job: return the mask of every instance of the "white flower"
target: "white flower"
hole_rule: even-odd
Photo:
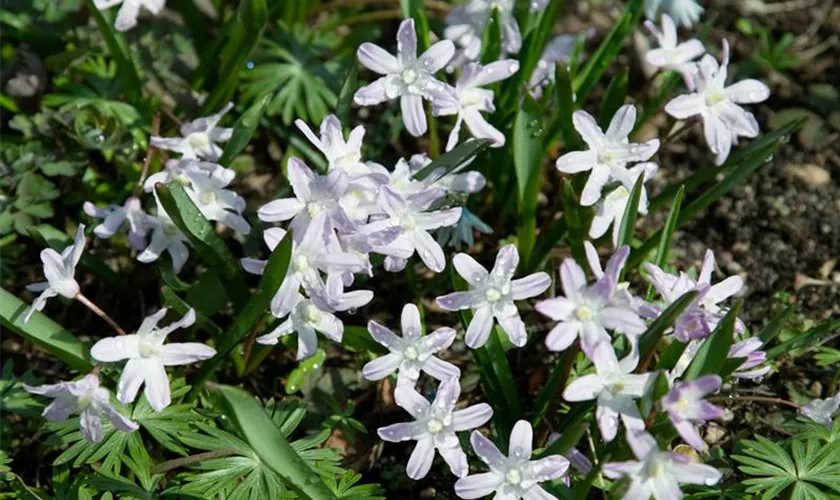
[[[645,5],[646,17],[649,19],[655,19],[657,13],[660,9],[668,14],[680,24],[686,27],[691,27],[698,22],[704,10],[699,4],[697,0],[645,0]]]
[[[60,295],[69,299],[74,299],[80,292],[80,288],[74,277],[75,269],[84,250],[85,243],[84,224],[79,224],[75,238],[74,243],[63,250],[61,254],[50,248],[42,250],[40,255],[43,266],[44,275],[47,281],[30,284],[25,288],[31,292],[40,293],[31,306],[25,313],[22,322],[27,323],[34,311],[41,311],[49,298]]]
[[[418,380],[421,370],[442,382],[451,378],[460,378],[460,370],[454,365],[433,356],[438,352],[450,346],[455,339],[455,331],[451,328],[440,328],[425,336],[421,336],[422,326],[418,309],[414,304],[406,304],[403,308],[401,318],[402,338],[398,337],[389,329],[371,320],[368,324],[368,330],[376,341],[389,349],[390,353],[368,362],[363,368],[363,376],[369,380],[381,380],[399,369],[398,384],[408,383],[412,386]]]
[[[710,486],[716,484],[721,479],[721,473],[712,467],[704,464],[693,463],[685,456],[677,453],[660,450],[654,438],[648,433],[642,431],[637,433],[628,433],[628,442],[639,461],[631,461],[608,463],[603,466],[604,475],[611,479],[628,478],[632,481],[622,500],[636,500],[654,498],[658,500],[681,500],[683,496],[679,484],[697,484]]]
[[[151,407],[159,412],[168,406],[171,402],[170,388],[165,366],[178,366],[209,359],[217,353],[214,349],[201,343],[176,343],[164,344],[165,337],[174,330],[191,326],[195,320],[195,313],[192,308],[178,321],[162,329],[157,327],[158,322],[166,315],[168,309],[164,308],[145,318],[135,334],[105,338],[98,341],[91,349],[91,356],[99,362],[113,362],[128,360],[122,372],[118,385],[117,400],[126,404],[134,401],[141,385],[145,384],[144,394]]]
[[[174,223],[163,208],[156,196],[157,214],[153,216],[149,216],[147,220],[152,232],[151,241],[144,251],[137,256],[138,261],[148,263],[156,261],[165,251],[171,255],[173,269],[175,273],[179,272],[188,258],[189,252],[187,245],[188,239]]]
[[[168,138],[151,136],[151,146],[180,153],[184,159],[201,159],[215,161],[222,156],[223,150],[215,143],[228,141],[231,137],[233,132],[233,128],[224,128],[216,126],[222,117],[234,107],[232,102],[226,105],[219,113],[183,124],[180,129],[182,137]]]
[[[464,172],[464,169],[471,164],[475,157],[473,157],[462,164],[447,172],[447,167],[441,167],[430,173],[428,177],[423,181],[429,189],[439,188],[444,190],[445,193],[468,194],[476,193],[484,188],[486,184],[486,179],[480,172],[474,171],[470,171]],[[408,162],[412,176],[416,174],[433,161],[424,154],[415,154],[410,157]]]
[[[116,5],[123,4],[119,11],[114,25],[117,31],[124,32],[133,28],[137,23],[137,19],[141,7],[144,7],[155,15],[159,14],[164,8],[166,0],[94,0],[95,7],[100,10],[107,9]]]
[[[558,158],[556,165],[558,170],[565,173],[575,173],[592,170],[581,195],[580,203],[585,206],[590,206],[600,199],[603,186],[612,179],[622,180],[626,174],[625,167],[632,162],[645,162],[655,154],[659,147],[659,139],[652,139],[644,143],[630,143],[628,137],[634,126],[636,119],[636,109],[631,103],[620,107],[612,119],[608,130],[604,133],[591,115],[584,111],[576,111],[573,115],[573,125],[591,149],[584,151],[572,151]]]
[[[512,500],[522,499],[529,500],[548,500],[557,498],[539,486],[539,483],[554,480],[565,476],[569,466],[569,460],[559,455],[552,455],[536,461],[530,461],[532,450],[533,430],[529,422],[521,420],[516,423],[511,432],[509,441],[508,456],[504,456],[495,445],[478,431],[473,431],[470,441],[475,452],[490,468],[489,472],[471,475],[460,479],[455,483],[455,492],[460,498],[469,499],[483,498],[495,492],[494,498]]]
[[[833,397],[826,399],[814,399],[801,406],[799,411],[802,415],[815,422],[823,424],[826,428],[831,429],[834,415],[840,410],[840,392]]]
[[[770,96],[770,89],[760,81],[749,78],[726,87],[729,52],[728,42],[724,40],[722,63],[720,67],[714,57],[708,54],[701,59],[695,79],[697,91],[691,94],[678,96],[669,102],[665,107],[666,112],[674,118],[683,119],[698,115],[702,118],[705,138],[710,150],[716,154],[716,164],[721,165],[729,155],[731,148],[739,136],[752,138],[759,134],[759,127],[754,115],[738,105],[765,101]]]
[[[343,323],[331,312],[321,309],[310,300],[298,294],[296,302],[287,319],[271,332],[256,339],[258,343],[268,345],[276,345],[279,337],[287,335],[296,331],[298,335],[298,344],[297,359],[301,360],[313,356],[317,351],[317,338],[316,331],[320,332],[335,342],[341,342],[344,329]]]
[[[80,427],[83,438],[91,442],[98,443],[102,440],[101,423],[102,416],[109,419],[116,428],[125,432],[132,432],[138,429],[137,423],[121,415],[113,406],[110,401],[110,392],[105,388],[100,386],[97,374],[90,373],[78,381],[33,387],[24,384],[25,390],[31,393],[45,396],[54,399],[43,411],[44,418],[53,422],[66,420],[72,413],[80,413]]]
[[[128,238],[133,247],[140,252],[146,247],[146,236],[149,230],[148,215],[143,210],[140,200],[134,196],[130,196],[122,206],[112,204],[105,208],[96,207],[93,203],[86,201],[82,207],[88,216],[104,220],[94,228],[94,233],[98,238],[105,239],[111,238],[116,233],[128,228]]]
[[[618,238],[624,213],[630,198],[631,191],[640,175],[644,175],[645,182],[652,178],[658,168],[655,163],[646,162],[628,169],[626,179],[617,187],[605,197],[593,218],[589,232],[589,237],[597,239],[604,235],[609,227],[613,225],[612,240],[614,247],[618,247]],[[642,187],[638,209],[638,213],[646,216],[648,209],[648,203],[646,189]]]
[[[457,144],[462,122],[465,122],[473,137],[492,139],[496,148],[505,144],[505,135],[485,120],[481,112],[491,113],[495,111],[493,91],[485,89],[479,87],[503,80],[515,74],[519,68],[519,63],[514,60],[500,60],[482,67],[476,63],[471,63],[466,66],[457,81],[454,92],[457,102],[453,103],[443,99],[438,99],[433,102],[434,115],[441,116],[457,114],[457,119],[448,139],[446,150],[452,150]]]
[[[202,213],[208,220],[220,222],[235,231],[245,235],[250,234],[250,225],[241,215],[247,205],[244,198],[232,190],[226,188],[230,182],[215,176],[203,176],[197,175],[191,177],[192,183],[192,189],[186,189],[187,193]]]
[[[452,311],[472,309],[474,315],[467,329],[465,339],[467,346],[474,349],[483,346],[487,341],[491,332],[495,318],[515,346],[522,347],[527,343],[526,329],[514,301],[532,298],[542,293],[550,286],[551,280],[548,274],[539,272],[514,280],[512,278],[519,261],[518,251],[514,245],[507,245],[498,252],[493,269],[489,272],[469,255],[462,253],[455,255],[452,262],[458,274],[466,280],[472,290],[464,292],[455,292],[437,298],[436,302],[442,308]]]
[[[452,66],[460,66],[465,60],[474,61],[478,59],[481,53],[483,32],[492,20],[494,11],[498,12],[498,16],[501,23],[502,47],[503,53],[512,54],[518,53],[522,44],[522,37],[513,10],[515,0],[471,0],[452,9],[445,19],[447,26],[444,31],[445,38],[455,41],[461,49],[458,60],[453,62]]]
[[[530,76],[528,84],[528,88],[535,99],[541,99],[543,88],[554,82],[555,78],[555,67],[556,63],[561,62],[565,64],[569,62],[570,55],[578,40],[578,35],[574,34],[567,34],[557,36],[548,43]]]
[[[304,121],[299,119],[295,121],[295,125],[306,137],[327,158],[329,171],[338,170],[345,172],[351,178],[369,174],[371,171],[367,164],[361,160],[361,149],[366,129],[361,125],[354,128],[350,133],[347,140],[344,139],[341,123],[336,116],[331,114],[324,119],[320,126],[320,138],[316,136]]]
[[[354,97],[355,102],[362,106],[370,106],[400,97],[402,118],[407,130],[414,136],[420,136],[426,132],[427,124],[422,102],[423,98],[432,99],[428,91],[434,87],[441,87],[445,84],[435,79],[434,74],[442,69],[452,57],[455,49],[451,40],[444,40],[434,44],[418,58],[416,54],[417,50],[417,42],[414,19],[406,19],[400,25],[397,35],[398,51],[395,57],[373,43],[363,43],[358,50],[358,58],[361,64],[375,72],[385,76],[358,90]]]
[[[695,75],[698,69],[697,64],[692,61],[705,53],[705,48],[700,40],[692,39],[678,44],[677,29],[670,16],[662,14],[662,31],[660,31],[652,21],[646,21],[645,26],[652,35],[656,38],[659,48],[649,50],[645,57],[647,62],[654,67],[677,71],[682,75],[687,87],[693,91]]]
[[[602,438],[606,443],[612,441],[617,434],[619,417],[629,431],[644,430],[645,426],[644,422],[634,400],[643,397],[655,373],[633,374],[639,360],[635,345],[628,356],[619,362],[610,341],[602,341],[587,352],[596,369],[596,373],[577,377],[564,389],[563,398],[568,401],[575,402],[597,399],[596,416]]]
[[[459,477],[465,477],[468,472],[467,456],[462,449],[456,432],[473,429],[484,424],[492,417],[493,409],[484,402],[459,410],[454,409],[460,393],[460,387],[457,378],[452,378],[440,384],[434,400],[431,404],[412,387],[407,384],[398,385],[394,392],[396,403],[415,418],[414,422],[399,423],[380,428],[377,431],[380,438],[389,442],[418,441],[406,466],[406,471],[409,477],[416,480],[425,477],[430,470],[436,449],[449,466],[452,473]]]
[[[149,176],[144,183],[143,188],[145,192],[153,192],[155,184],[162,183],[166,183],[174,180],[179,182],[186,187],[194,188],[194,179],[199,177],[210,178],[215,182],[221,185],[226,185],[233,181],[235,173],[232,169],[223,167],[215,163],[186,158],[180,159],[171,159],[166,161],[164,169]]]

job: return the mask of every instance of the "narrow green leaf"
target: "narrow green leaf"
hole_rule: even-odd
[[[556,362],[549,375],[548,379],[538,394],[533,407],[535,415],[532,419],[532,425],[536,427],[546,418],[550,427],[554,416],[548,414],[548,410],[552,407],[552,403],[556,403],[560,397],[563,389],[565,386],[579,349],[575,345],[568,348],[560,357]]]
[[[735,322],[744,302],[740,301],[727,312],[723,320],[721,320],[713,332],[705,340],[691,363],[684,374],[683,378],[687,382],[708,374],[720,374],[726,362],[729,351],[734,341]]]
[[[482,39],[482,51],[480,59],[481,64],[485,65],[502,59],[502,31],[500,14],[498,9],[493,9],[489,24],[484,31]]]
[[[369,352],[378,355],[388,354],[389,350],[374,340],[368,331],[366,327],[345,325],[341,344],[343,348],[357,352]]]
[[[586,207],[581,207],[573,186],[570,181],[564,181],[561,194],[561,198],[563,206],[563,217],[567,224],[568,228],[568,239],[571,247],[574,259],[581,264],[587,261],[583,243],[586,238],[586,230],[584,226],[584,218],[583,213]]]
[[[88,348],[72,334],[40,312],[35,311],[27,323],[23,323],[23,316],[29,306],[15,296],[4,289],[0,289],[0,324],[21,336],[28,341],[50,353],[73,369],[83,373],[89,372],[92,368],[93,364],[89,357]]]
[[[657,93],[643,105],[641,115],[634,127],[630,135],[632,138],[653,116],[657,115],[662,108],[665,100],[670,98],[673,92],[682,80],[681,76],[675,72],[670,72],[662,79],[656,81],[661,81],[661,84],[657,90]]]
[[[187,237],[195,250],[210,267],[217,271],[228,288],[228,295],[237,307],[241,307],[247,299],[247,288],[238,262],[230,252],[223,241],[186,192],[182,184],[176,181],[172,181],[166,184],[156,184],[155,189],[162,206],[173,222]]]
[[[767,351],[767,360],[770,361],[786,353],[789,353],[794,350],[812,346],[827,336],[836,333],[840,328],[840,320],[834,320],[814,327],[806,331],[791,339],[786,341]]]
[[[228,167],[233,160],[240,152],[244,150],[255,134],[260,120],[267,105],[272,99],[272,94],[267,94],[260,99],[249,108],[237,121],[234,125],[231,138],[226,144],[222,155],[218,162],[222,166]]]
[[[523,268],[525,274],[528,274],[541,267],[543,261],[554,246],[567,234],[568,230],[567,222],[565,218],[561,218],[553,221],[549,227],[541,231],[531,255],[531,257]]]
[[[645,175],[640,175],[634,186],[624,212],[622,218],[619,230],[618,245],[621,246],[626,245],[631,246],[633,235],[638,214],[638,209],[641,197],[641,192],[643,188],[645,179]]]
[[[523,98],[522,103],[516,116],[513,129],[513,160],[518,190],[518,247],[521,260],[528,261],[535,243],[536,231],[537,200],[541,184],[541,169],[543,157],[543,127],[541,111],[539,107],[527,93]]]
[[[318,349],[315,354],[310,357],[300,361],[297,367],[290,373],[286,379],[285,390],[286,394],[293,394],[299,391],[308,376],[321,368],[326,357],[326,353],[322,349]]]
[[[567,427],[567,430],[562,433],[559,438],[546,448],[541,453],[537,453],[535,458],[541,458],[552,455],[564,455],[577,445],[580,440],[586,433],[589,428],[589,423],[580,421],[575,425]]]
[[[576,108],[570,75],[566,67],[562,64],[558,64],[555,69],[554,103],[557,111],[557,115],[549,130],[547,136],[546,147],[550,147],[557,138],[558,134],[562,138],[566,151],[581,150],[582,144],[580,137],[574,127],[572,117]]]
[[[266,413],[262,406],[253,396],[238,388],[220,385],[214,388],[221,395],[227,414],[245,440],[264,463],[280,476],[289,487],[302,498],[313,500],[330,500],[336,498],[320,477],[298,454],[282,434],[277,426]]]
[[[657,251],[652,262],[655,265],[661,268],[665,264],[670,247],[672,237],[675,230],[681,207],[685,191],[684,186],[681,186],[675,198],[671,209],[662,230]],[[655,293],[655,289],[653,285],[649,285],[646,295],[646,300],[651,300]]]
[[[139,104],[142,94],[142,84],[131,58],[125,39],[122,35],[115,32],[109,19],[106,19],[105,14],[95,6],[93,0],[86,0],[87,10],[94,19],[107,46],[109,51],[117,66],[117,75],[129,102],[133,104]]]
[[[353,101],[353,97],[358,87],[358,78],[359,64],[354,60],[350,68],[342,86],[338,98],[336,108],[336,115],[340,122],[345,126],[350,122],[350,112]]]
[[[191,397],[195,396],[203,383],[218,366],[235,348],[239,343],[243,341],[269,309],[271,300],[282,284],[286,276],[291,256],[292,244],[291,232],[288,232],[270,255],[267,264],[256,291],[251,297],[247,304],[236,317],[222,340],[217,347],[217,354],[209,360],[205,361],[196,376],[191,393]]]
[[[682,313],[696,298],[698,293],[695,291],[689,291],[680,297],[667,308],[653,321],[645,332],[640,336],[639,343],[639,347],[640,359],[644,361],[639,363],[640,368],[646,366],[649,359],[655,354],[658,345],[666,329],[670,328]]]
[[[433,171],[443,168],[445,174],[462,165],[482,152],[490,147],[494,142],[489,139],[478,139],[463,143],[452,150],[440,156],[425,167],[412,176],[418,180],[425,180]]]
[[[219,77],[213,89],[202,105],[202,114],[207,115],[216,112],[232,97],[239,79],[240,74],[245,68],[248,61],[259,42],[268,21],[268,15],[266,0],[241,0],[235,15],[227,22],[230,26],[227,39],[218,54],[217,68]]]
[[[611,80],[607,88],[604,98],[602,99],[598,117],[598,124],[606,131],[610,122],[617,111],[624,103],[627,94],[628,84],[628,71],[624,68],[619,74]]]
[[[642,13],[642,0],[630,0],[621,18],[597,49],[581,72],[575,78],[573,87],[578,102],[583,102],[609,66],[611,66],[620,51],[625,40],[631,33]]]
[[[794,311],[796,306],[790,305],[772,319],[757,335],[757,336],[765,346],[774,339],[782,330],[787,320]]]

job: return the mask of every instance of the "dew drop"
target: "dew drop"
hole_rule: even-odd
[[[517,72],[519,68],[519,66],[518,62],[514,62],[509,66],[508,70],[510,74],[513,74]]]
[[[773,161],[774,157],[771,153],[765,161],[765,163],[769,163]]]
[[[246,68],[250,70],[254,68],[255,66],[254,62],[252,61],[248,61],[246,64]]]

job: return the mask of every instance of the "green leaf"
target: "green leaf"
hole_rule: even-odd
[[[734,340],[735,322],[744,302],[740,301],[730,309],[711,334],[704,341],[685,373],[683,378],[687,382],[708,374],[720,374],[727,360],[728,354]]]
[[[324,484],[319,476],[301,457],[289,443],[255,398],[240,389],[227,386],[216,386],[217,391],[222,397],[227,414],[245,440],[265,464],[281,477],[302,498],[316,500],[336,498]]]
[[[622,218],[619,230],[618,243],[619,246],[630,245],[632,241],[633,235],[638,214],[638,209],[641,197],[641,192],[644,186],[645,177],[643,173],[638,178],[632,190]]]
[[[658,345],[665,331],[673,325],[675,321],[690,304],[696,299],[698,292],[694,291],[689,291],[684,294],[675,301],[653,321],[645,332],[640,336],[639,345],[640,358],[644,362],[640,362],[639,366],[645,366],[652,355],[655,354]]]
[[[513,160],[518,189],[518,246],[521,259],[527,262],[530,258],[536,240],[536,229],[537,203],[541,182],[541,169],[543,157],[543,128],[541,110],[534,100],[526,93],[516,116],[513,129]]]
[[[764,345],[769,344],[782,330],[787,320],[794,311],[796,306],[790,305],[777,315],[769,322],[762,329],[757,335]]]
[[[561,199],[564,212],[563,218],[566,222],[568,226],[568,238],[574,259],[579,263],[587,262],[585,250],[583,244],[587,237],[584,221],[585,216],[584,212],[590,209],[580,206],[574,187],[567,179],[563,184],[561,194]]]
[[[166,184],[156,184],[155,189],[162,206],[173,222],[188,238],[192,246],[207,264],[218,273],[228,288],[228,296],[240,308],[247,297],[247,288],[238,262],[233,256],[223,241],[186,192],[182,184],[176,181],[171,181]]]
[[[216,111],[229,101],[233,94],[241,73],[245,68],[251,54],[259,42],[268,21],[268,15],[266,0],[241,0],[235,14],[228,22],[224,29],[228,34],[220,53],[212,53],[211,58],[218,54],[219,59],[217,63],[219,78],[210,94],[204,102],[201,109],[204,115],[208,115]]]
[[[89,355],[88,348],[72,334],[40,312],[34,312],[29,321],[24,324],[23,316],[29,305],[25,303],[4,289],[0,289],[0,324],[21,336],[28,341],[47,351],[73,369],[83,373],[89,372],[94,367]]]
[[[293,370],[286,379],[286,383],[285,390],[287,394],[293,394],[299,391],[308,376],[313,373],[321,369],[326,358],[326,352],[319,348],[314,355],[299,362],[298,367]]]
[[[666,99],[670,98],[673,91],[682,81],[681,76],[675,72],[669,72],[662,78],[654,80],[663,82],[659,86],[655,95],[644,104],[640,117],[631,132],[630,137],[633,138],[638,131],[654,116],[661,111],[663,104]]]
[[[359,64],[354,60],[350,68],[342,86],[339,94],[336,106],[336,116],[344,126],[350,122],[350,112],[353,101],[353,97],[358,87],[358,78]]]
[[[272,98],[272,94],[267,94],[248,109],[237,121],[234,126],[231,138],[226,144],[222,155],[218,162],[222,166],[228,167],[233,160],[250,142],[256,131],[260,120],[267,105]]]
[[[546,147],[550,147],[556,140],[559,134],[562,139],[566,150],[572,151],[581,149],[581,139],[574,127],[572,118],[576,107],[572,87],[571,78],[567,69],[563,64],[558,64],[555,69],[554,102],[557,111],[557,115],[554,121],[551,125],[546,140]]]
[[[604,98],[602,99],[598,117],[598,122],[602,129],[606,130],[613,117],[618,110],[624,103],[627,94],[628,84],[628,71],[624,68],[619,74],[611,80],[607,88]]]
[[[795,350],[814,345],[825,337],[834,333],[840,328],[840,320],[835,320],[821,324],[801,333],[795,337],[782,343],[775,347],[767,351],[767,360],[770,361],[784,354]]]
[[[555,415],[549,415],[548,411],[557,400],[566,384],[579,349],[575,346],[568,347],[556,362],[549,375],[548,379],[538,394],[534,404],[534,411],[535,415],[532,420],[533,426],[537,426],[546,418],[549,423],[553,421]]]
[[[122,35],[115,32],[109,20],[106,19],[105,14],[96,7],[93,0],[86,0],[87,10],[94,19],[113,59],[117,65],[117,75],[129,101],[133,104],[138,104],[142,96],[142,84],[130,56],[125,39]]]
[[[621,18],[597,49],[581,72],[575,78],[573,87],[575,92],[577,102],[583,102],[599,80],[609,66],[610,67],[620,51],[625,40],[632,32],[642,12],[642,0],[630,0]]]
[[[498,9],[493,9],[491,14],[490,21],[483,34],[482,41],[482,51],[480,59],[480,64],[485,65],[502,59],[502,24]]]
[[[423,180],[435,171],[439,169],[443,169],[443,175],[445,175],[481,153],[492,145],[493,141],[489,139],[476,139],[461,144],[452,150],[440,156],[418,172],[413,175],[414,179]]]
[[[197,374],[191,396],[195,395],[203,383],[234,348],[245,339],[269,308],[271,300],[284,281],[287,273],[292,251],[292,236],[290,230],[284,237],[271,254],[256,291],[234,320],[226,335],[217,347],[217,354],[209,360],[205,361]]]

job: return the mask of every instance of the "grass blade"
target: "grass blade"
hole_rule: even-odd
[[[607,89],[599,110],[598,122],[601,127],[606,130],[610,122],[617,111],[624,103],[627,94],[628,84],[628,72],[625,68],[620,74],[612,79]]]
[[[655,265],[662,268],[665,264],[670,247],[672,237],[676,227],[685,191],[684,186],[681,186],[676,196],[672,207],[661,233],[656,253],[652,262]],[[651,300],[655,292],[653,285],[650,285],[646,295],[646,300]]]
[[[490,147],[493,141],[489,139],[478,139],[469,141],[461,144],[452,150],[440,156],[415,174],[414,178],[418,180],[423,180],[436,170],[441,168],[445,168],[444,175],[468,161]]]
[[[634,186],[622,217],[621,224],[619,229],[618,246],[626,245],[630,246],[632,241],[634,231],[638,215],[638,211],[641,195],[645,180],[644,175],[640,175]]]
[[[269,94],[264,96],[255,103],[238,119],[233,128],[233,132],[231,138],[226,144],[222,155],[218,162],[222,166],[228,167],[237,155],[244,150],[255,134],[261,118],[266,107],[273,96]]]
[[[790,353],[791,351],[813,345],[820,341],[826,336],[836,333],[840,328],[840,320],[834,320],[814,327],[789,340],[786,341],[767,351],[767,360],[770,361],[786,353]]]
[[[576,108],[570,75],[567,69],[563,64],[556,65],[555,74],[554,98],[557,111],[557,115],[547,134],[546,147],[550,147],[556,140],[558,134],[562,137],[564,145],[567,151],[575,150],[579,150],[582,146],[580,137],[574,127],[572,117]]]
[[[786,308],[772,319],[756,336],[766,345],[776,337],[782,330],[787,320],[796,308],[792,305]]]
[[[228,416],[237,428],[240,434],[264,463],[280,476],[289,487],[302,498],[313,500],[330,500],[336,498],[317,473],[303,460],[289,443],[272,420],[266,413],[262,406],[253,396],[238,388],[220,385],[213,388],[220,395]]]
[[[639,364],[640,370],[644,370],[655,353],[665,330],[671,327],[675,321],[682,313],[696,298],[698,293],[695,291],[689,291],[680,297],[667,308],[653,321],[645,332],[640,337],[639,342],[640,362]]]
[[[584,226],[584,212],[586,208],[579,205],[578,198],[571,183],[567,179],[562,188],[561,198],[564,212],[563,217],[567,224],[568,228],[568,239],[571,246],[574,259],[581,265],[586,265],[587,260],[583,243],[586,238],[586,230]]]
[[[576,344],[567,349],[556,362],[549,375],[548,379],[538,394],[534,404],[535,415],[532,419],[532,425],[535,427],[546,419],[550,429],[552,427],[551,422],[554,418],[554,414],[561,398],[562,390],[564,389],[579,349]]]
[[[701,376],[709,374],[720,374],[726,364],[728,353],[734,341],[735,322],[744,302],[740,301],[729,310],[724,318],[704,342],[684,374],[683,379],[687,381],[695,380]]]
[[[104,13],[97,8],[92,0],[86,0],[87,10],[94,19],[99,29],[111,55],[117,66],[117,75],[129,102],[136,105],[140,102],[142,95],[142,84],[136,69],[131,59],[127,44],[122,34],[117,34],[110,21],[106,18]]]
[[[83,373],[89,372],[93,367],[87,347],[72,334],[40,312],[35,311],[27,323],[23,323],[22,318],[29,305],[4,289],[0,288],[0,324],[19,335],[33,344],[45,350],[66,364],[71,368]]]
[[[359,66],[355,59],[350,68],[342,86],[338,98],[336,108],[336,115],[340,122],[346,126],[350,121],[350,112],[353,101],[353,97],[358,87],[358,76]]]
[[[536,239],[536,227],[537,203],[541,182],[541,169],[543,157],[543,133],[541,111],[534,100],[529,95],[525,95],[521,106],[516,116],[513,129],[513,160],[518,190],[518,248],[521,259],[527,262],[530,258]]]

